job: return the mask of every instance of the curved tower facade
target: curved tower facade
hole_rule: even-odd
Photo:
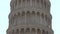
[[[49,0],[11,0],[10,4],[11,10],[10,14],[9,15],[9,26],[7,30],[7,34],[53,34],[52,26],[51,19],[52,21],[52,17],[50,13],[50,7],[51,5]]]

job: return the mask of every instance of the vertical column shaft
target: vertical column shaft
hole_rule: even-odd
[[[22,7],[22,0],[21,1],[21,3],[20,7]]]

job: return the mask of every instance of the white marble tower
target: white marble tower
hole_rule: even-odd
[[[9,15],[9,26],[7,30],[7,34],[54,34],[52,28],[52,22],[51,24],[52,17],[50,13],[50,7],[51,5],[49,0],[11,0],[10,4],[11,10],[10,14]]]

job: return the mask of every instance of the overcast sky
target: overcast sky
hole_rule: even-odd
[[[10,12],[10,0],[0,0],[0,34],[6,34],[6,31],[8,27],[8,22],[9,24],[8,20],[8,16]],[[51,4],[51,8],[52,20],[52,29],[54,30],[54,34],[60,34],[60,0],[50,0]]]

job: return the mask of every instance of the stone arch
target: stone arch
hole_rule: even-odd
[[[24,10],[23,12],[22,10],[22,16],[26,15],[25,14]]]
[[[14,13],[13,16],[14,17],[18,16],[18,13]]]
[[[40,12],[37,12],[37,15],[40,15]]]
[[[35,11],[32,11],[32,14],[35,14]]]
[[[35,28],[32,28],[32,31],[35,32]]]
[[[41,34],[41,30],[39,29],[37,29],[37,34]]]
[[[30,11],[27,11],[27,15],[30,15]]]
[[[16,34],[19,34],[19,29],[16,29]]]
[[[35,34],[36,30],[35,32],[35,28],[32,28],[31,30],[32,34]]]
[[[21,28],[20,34],[24,34],[24,28]]]
[[[26,32],[30,31],[30,28],[28,28],[27,27]]]
[[[44,18],[44,13],[43,14],[42,12],[41,17]]]
[[[26,34],[30,33],[30,28],[26,28]]]
[[[15,16],[18,16],[18,13],[15,13]]]

